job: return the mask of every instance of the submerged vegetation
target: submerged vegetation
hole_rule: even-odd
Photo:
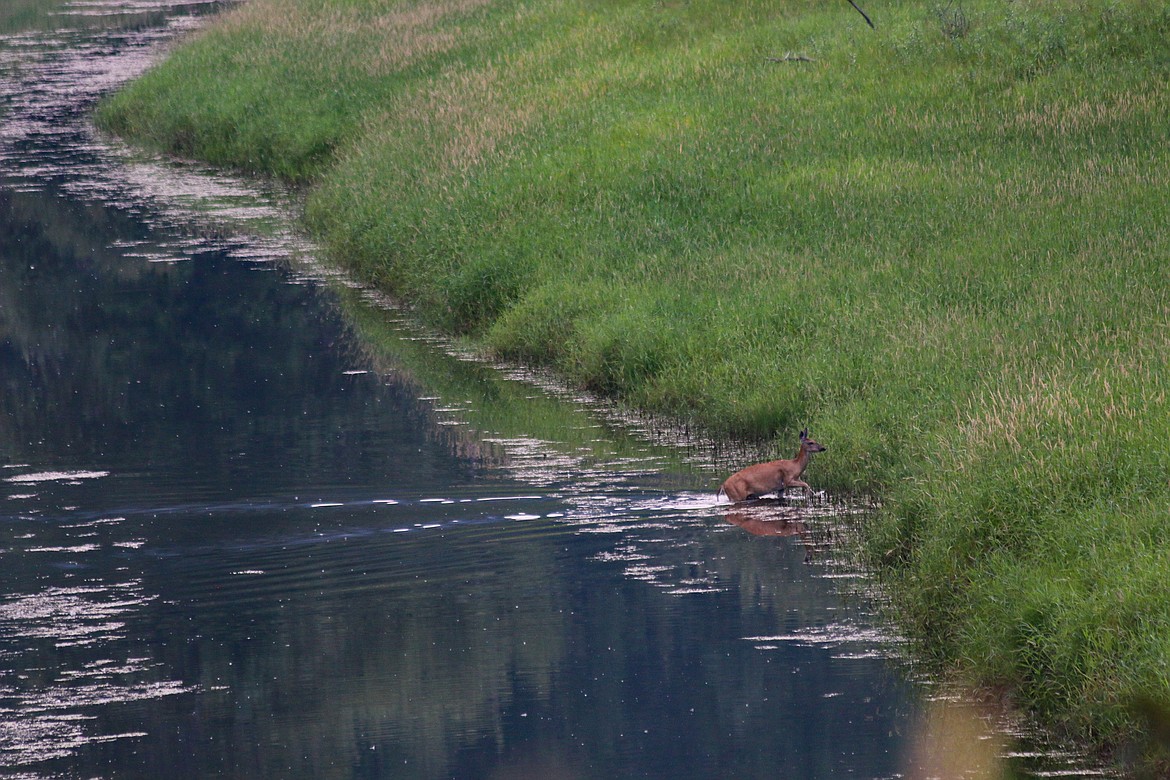
[[[815,465],[818,485],[880,494],[884,509],[869,530],[872,556],[888,576],[907,625],[946,667],[1101,745],[1118,745],[1147,726],[1139,715],[1170,707],[1170,151],[1170,6],[1151,0],[987,0],[862,3],[878,27],[872,31],[846,2],[575,0],[254,0],[233,10],[99,110],[103,126],[156,147],[298,182],[307,186],[306,220],[334,258],[414,306],[421,317],[512,359],[545,365],[581,386],[730,435],[789,440],[805,424],[831,448]]]

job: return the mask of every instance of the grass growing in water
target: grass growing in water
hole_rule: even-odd
[[[979,684],[1006,688],[1024,705],[1103,744],[1117,744],[1138,728],[1131,702],[1170,706],[1170,411],[1166,398],[1170,367],[1170,202],[1170,9],[1149,0],[969,0],[961,8],[908,0],[868,6],[875,32],[845,2],[738,3],[533,0],[251,0],[101,108],[100,122],[114,130],[177,152],[308,183],[308,221],[335,257],[416,306],[426,320],[471,336],[503,356],[548,365],[582,386],[738,436],[779,437],[786,456],[795,430],[808,424],[831,449],[814,467],[817,484],[880,493],[886,508],[870,530],[873,555],[886,569],[907,621],[939,658]]]

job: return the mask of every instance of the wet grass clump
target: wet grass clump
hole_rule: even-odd
[[[605,2],[506,0],[251,0],[192,41],[100,110],[102,125],[160,147],[308,184],[307,220],[333,256],[415,306],[422,317],[506,356],[551,367],[582,387],[686,418],[722,434],[778,439],[784,456],[805,424],[830,448],[808,475],[819,486],[879,493],[886,508],[868,532],[909,626],[947,666],[1102,744],[1117,744],[1144,727],[1133,705],[1170,707],[1170,531],[1170,264],[1170,130],[1170,9],[1149,0],[907,2],[862,3],[878,25],[872,31],[846,2]]]

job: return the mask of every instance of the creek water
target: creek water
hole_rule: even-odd
[[[721,468],[709,444],[681,442],[509,370],[469,359],[413,327],[374,295],[315,265],[312,249],[287,226],[291,205],[280,190],[137,154],[95,134],[86,115],[100,96],[148,66],[165,42],[196,25],[217,3],[158,0],[25,0],[0,8],[0,735],[0,774],[23,777],[770,778],[912,777],[925,691],[874,613],[861,576],[838,561],[830,538],[850,525],[840,508],[766,502],[735,513],[712,497]]]

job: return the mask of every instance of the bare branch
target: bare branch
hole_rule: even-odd
[[[872,29],[876,29],[873,23],[870,18],[853,0],[849,0],[850,4],[860,13],[867,23]]]
[[[805,55],[788,52],[781,57],[766,57],[764,61],[771,62],[781,63],[784,62],[814,62],[814,59]]]

